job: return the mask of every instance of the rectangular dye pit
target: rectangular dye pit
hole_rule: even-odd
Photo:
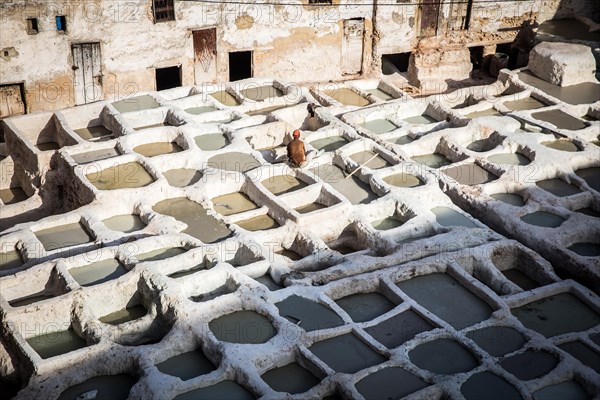
[[[88,173],[86,176],[90,183],[99,190],[112,190],[128,188],[138,188],[147,186],[155,181],[143,165],[137,162],[129,162],[110,167],[97,172]]]
[[[47,252],[71,246],[75,246],[93,241],[93,237],[79,221],[78,223],[67,224],[41,230],[34,232],[36,237],[42,244]]]
[[[371,104],[370,101],[360,95],[356,92],[350,89],[346,88],[337,88],[339,89],[327,90],[323,93],[331,97],[340,103],[346,106],[352,106],[363,107],[367,105]]]
[[[512,314],[518,318],[525,327],[534,330],[547,337],[555,336],[570,332],[578,332],[587,330],[600,324],[600,316],[586,304],[570,293],[562,293],[537,300],[511,310]]]
[[[310,145],[314,147],[315,149],[324,151],[325,152],[332,152],[336,150],[349,143],[350,142],[341,136],[331,136],[322,139],[318,139],[310,142]]]
[[[455,328],[459,330],[489,318],[493,310],[488,304],[476,296],[449,275],[442,273],[435,273],[433,274],[419,276],[405,281],[397,282],[397,286],[420,305],[447,322]]]
[[[281,97],[285,94],[281,90],[276,87],[272,85],[263,85],[265,86],[254,87],[248,88],[241,91],[241,94],[245,97],[255,101],[262,101],[271,98]]]
[[[212,93],[209,95],[222,104],[228,106],[236,106],[240,104],[236,98],[228,92],[224,90],[223,91],[219,91]]]
[[[140,318],[147,314],[147,309],[142,305],[137,305],[125,308],[106,315],[98,319],[100,322],[112,325],[117,325],[132,321]]]
[[[11,187],[13,188],[1,189],[0,192],[0,199],[5,205],[9,205],[18,203],[27,199],[28,197],[25,191],[20,187]]]
[[[117,278],[127,273],[128,271],[117,259],[109,259],[90,264],[86,266],[70,269],[69,272],[73,278],[82,286],[91,286],[106,282]]]
[[[212,199],[214,210],[220,214],[226,216],[244,212],[251,210],[257,209],[258,207],[247,195],[241,192],[237,192],[216,197]]]
[[[96,126],[92,126],[76,129],[73,131],[83,139],[89,141],[100,141],[107,140],[113,138],[113,134],[109,129],[102,125],[98,125]]]
[[[366,129],[376,134],[383,134],[394,130],[398,128],[395,124],[386,119],[378,119],[364,122],[361,126]]]
[[[160,105],[155,98],[149,95],[144,95],[135,97],[127,98],[111,104],[118,112],[122,113],[138,111],[149,109],[158,108]]]
[[[336,372],[352,374],[365,368],[385,362],[386,358],[373,350],[353,334],[349,333],[314,343],[309,349],[314,354]]]
[[[279,195],[287,193],[301,189],[306,187],[309,185],[307,183],[291,175],[277,175],[262,181],[261,184],[269,191],[275,195]]]
[[[346,180],[347,175],[342,169],[332,164],[327,164],[309,170],[318,176],[348,199],[353,204],[367,204],[379,197],[371,191],[370,186],[363,182],[354,175],[347,179]]]
[[[189,226],[183,232],[188,234],[200,240],[205,243],[211,243],[222,240],[230,236],[232,232],[228,229],[224,223],[207,214],[206,209],[199,204],[184,197],[169,199],[159,202],[152,207],[154,211],[161,214],[170,216],[178,220],[187,224]]]
[[[49,333],[36,336],[27,339],[27,342],[32,348],[42,359],[46,359],[80,349],[86,347],[87,345],[86,341],[79,336],[72,328],[67,330]]]
[[[355,153],[350,156],[351,159],[359,164],[359,166],[365,166],[369,168],[374,170],[383,168],[391,166],[391,164],[378,154],[372,151],[364,151]]]
[[[0,253],[0,271],[8,270],[20,267],[24,263],[20,252],[16,250],[5,252]]]

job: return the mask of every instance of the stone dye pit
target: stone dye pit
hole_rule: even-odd
[[[57,127],[69,137],[50,159],[39,158],[37,148],[22,137],[29,115],[5,120],[8,154],[0,163],[14,172],[10,183],[0,187],[0,300],[2,331],[0,338],[0,391],[24,399],[49,398],[72,399],[114,398],[151,399],[243,398],[282,399],[376,399],[409,397],[413,399],[550,398],[597,398],[600,394],[600,242],[600,209],[598,140],[599,121],[581,118],[600,115],[599,103],[561,100],[523,71],[502,70],[497,82],[487,86],[460,89],[451,96],[413,98],[391,83],[350,81],[336,89],[293,88],[280,81],[253,79],[215,91],[196,87],[183,99],[170,90],[137,95],[135,102],[95,103],[111,123],[101,128],[57,118]],[[301,170],[285,164],[285,146],[291,139],[287,133],[300,127],[309,160]],[[307,102],[321,102],[314,118],[307,115]],[[478,92],[492,94],[493,102],[472,95]]]

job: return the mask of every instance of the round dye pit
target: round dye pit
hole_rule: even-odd
[[[246,344],[260,344],[265,343],[275,336],[277,332],[269,320],[257,312],[243,310],[224,315],[213,320],[209,324],[209,328],[218,340],[231,343]]]
[[[536,212],[525,215],[520,218],[523,222],[528,224],[542,227],[553,228],[559,227],[565,220],[565,219],[555,214],[550,213],[545,211],[536,211]]]
[[[202,178],[202,174],[199,170],[191,169],[179,168],[181,169],[172,169],[167,171],[163,173],[169,184],[174,187],[183,187],[191,185],[196,183]]]
[[[384,182],[397,187],[407,187],[407,188],[420,186],[424,184],[421,179],[411,174],[403,173],[400,173],[388,176],[383,178]]]
[[[470,351],[455,341],[450,339],[440,339],[422,344],[410,351],[408,355],[412,363],[421,368],[437,374],[442,374],[446,375],[470,371],[479,365],[479,363]]]

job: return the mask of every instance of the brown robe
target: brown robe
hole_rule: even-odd
[[[305,153],[305,149],[304,142],[299,139],[300,138],[296,138],[288,144],[287,149],[288,158],[295,166],[299,166],[306,160]]]

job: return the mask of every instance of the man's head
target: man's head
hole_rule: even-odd
[[[300,136],[300,131],[298,130],[294,130],[293,133],[293,138],[299,138]]]

